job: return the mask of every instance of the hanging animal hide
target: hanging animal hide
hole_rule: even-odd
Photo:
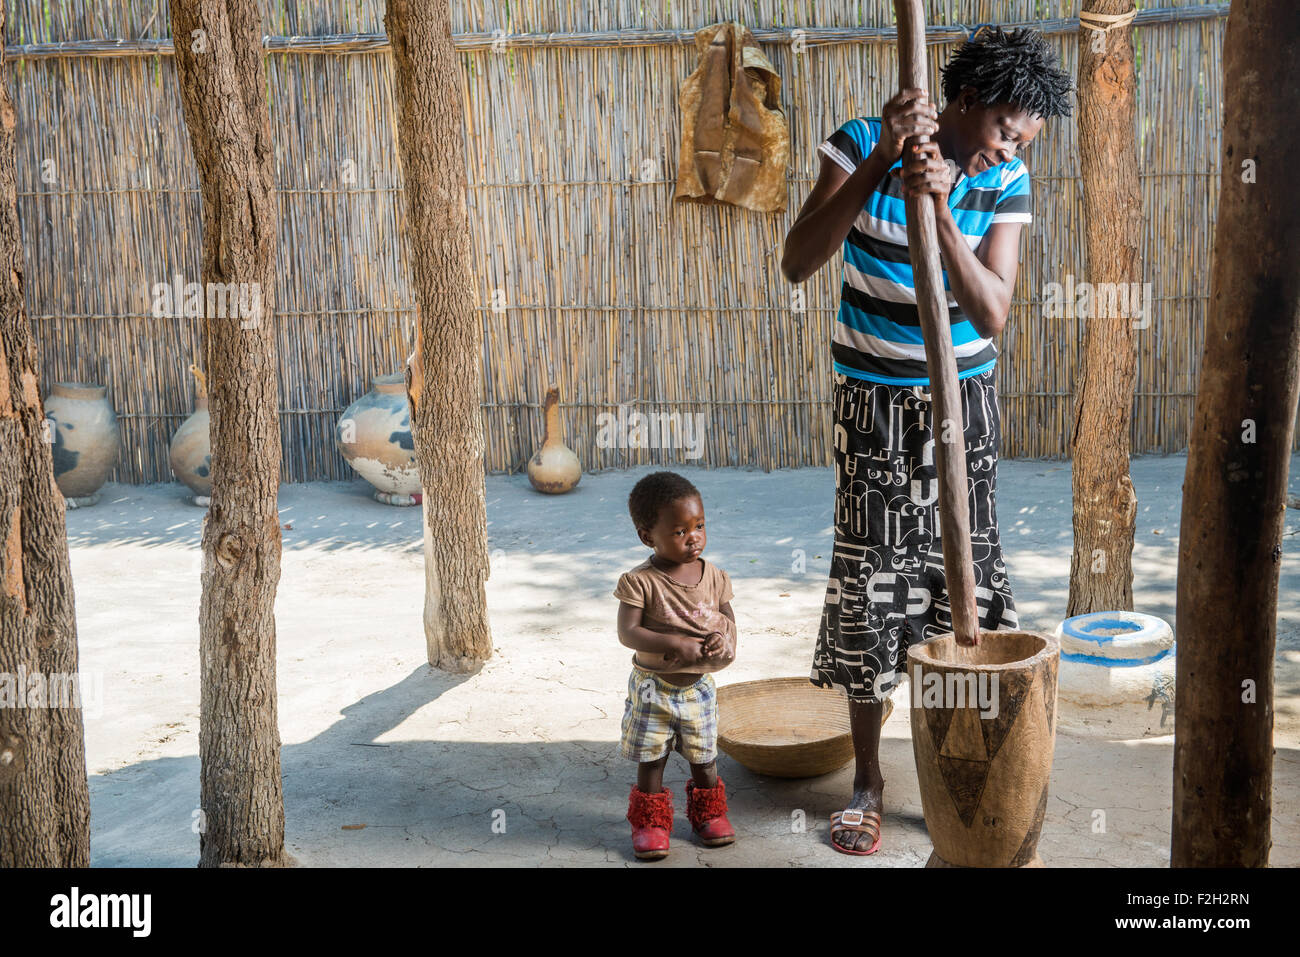
[[[696,31],[695,42],[700,55],[698,68],[684,82],[681,89],[682,134],[676,200],[706,203],[726,203],[761,212],[784,211],[787,200],[786,173],[789,155],[789,127],[779,104],[781,79],[748,28],[736,23],[718,23]]]

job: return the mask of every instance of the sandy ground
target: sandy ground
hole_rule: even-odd
[[[568,497],[541,498],[522,476],[489,478],[487,492],[493,571],[488,589],[497,653],[476,676],[450,676],[428,668],[421,626],[420,514],[374,503],[363,482],[285,486],[280,495],[285,547],[278,603],[279,695],[288,848],[303,865],[633,865],[624,813],[634,767],[615,752],[630,656],[613,635],[615,580],[644,556],[625,514],[625,494],[646,469],[587,476]],[[94,865],[193,866],[197,860],[199,539],[203,512],[188,503],[179,484],[144,487],[108,486],[98,507],[68,513],[83,668],[103,696],[86,709]],[[760,472],[681,469],[702,489],[711,529],[707,557],[731,572],[741,644],[738,662],[718,676],[720,683],[807,672],[829,565],[833,479],[828,470]],[[915,776],[904,693],[881,742],[887,801],[882,852],[869,860],[836,854],[828,845],[828,816],[849,794],[852,768],[804,782],[761,779],[722,756],[739,842],[708,851],[692,844],[684,812],[685,763],[674,756],[666,778],[679,800],[673,855],[657,866],[739,865],[918,866],[930,853]],[[1173,738],[1110,742],[1059,734],[1041,856],[1050,866],[1166,865],[1168,861]],[[1071,543],[1069,463],[1010,459],[1000,465],[999,508],[1005,551],[1023,626],[1052,630],[1064,613]],[[1272,862],[1277,866],[1300,863],[1300,511],[1288,510],[1279,609],[1278,683]],[[1134,563],[1136,608],[1173,620],[1181,482],[1185,456],[1139,458],[1131,470],[1141,505]],[[1290,488],[1300,491],[1299,456]]]

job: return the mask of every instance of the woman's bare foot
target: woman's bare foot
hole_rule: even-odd
[[[884,780],[879,765],[879,745],[884,705],[883,701],[871,703],[849,701],[850,723],[855,748],[856,766],[853,795],[845,810],[875,811],[883,816],[883,790]],[[842,829],[831,838],[837,846],[846,850],[868,849],[872,842],[869,833]]]

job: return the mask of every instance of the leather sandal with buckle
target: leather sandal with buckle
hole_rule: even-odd
[[[831,843],[833,848],[841,853],[857,856],[867,856],[877,852],[881,844],[881,814],[876,811],[865,811],[858,809],[848,809],[841,812],[836,812],[831,815]],[[850,849],[842,846],[834,840],[835,836],[842,831],[868,834],[874,841],[868,849]]]

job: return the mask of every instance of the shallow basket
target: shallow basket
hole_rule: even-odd
[[[814,686],[806,676],[757,680],[722,686],[718,688],[719,747],[733,759],[755,773],[772,777],[801,778],[823,775],[843,767],[853,759],[854,754],[846,695],[839,688],[824,689]],[[886,699],[883,720],[888,720],[893,708],[893,702]]]

